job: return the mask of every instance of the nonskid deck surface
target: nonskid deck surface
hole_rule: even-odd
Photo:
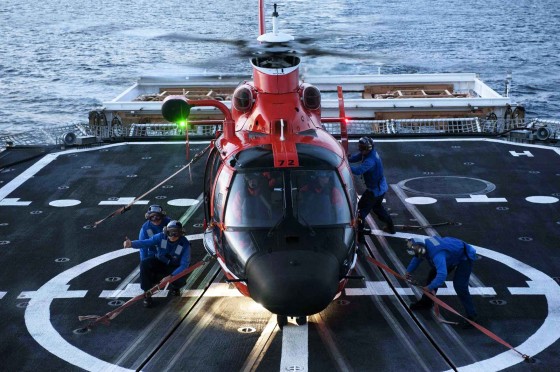
[[[1,333],[0,349],[5,370],[31,371],[43,368],[65,370],[135,369],[150,370],[340,370],[446,370],[468,366],[480,370],[553,370],[560,367],[558,333],[560,298],[560,261],[557,249],[560,233],[560,156],[555,149],[485,140],[377,140],[390,188],[385,201],[397,225],[425,225],[449,222],[454,224],[421,229],[400,228],[395,236],[376,231],[375,219],[370,221],[375,232],[361,249],[400,273],[410,260],[404,249],[403,237],[432,235],[455,236],[476,245],[480,259],[476,261],[470,287],[482,324],[521,352],[535,357],[533,365],[473,328],[469,330],[438,322],[430,311],[410,313],[403,304],[411,303],[418,292],[390,275],[386,276],[360,256],[355,274],[365,276],[365,282],[351,280],[345,292],[324,311],[309,318],[306,326],[290,324],[280,331],[273,315],[226,284],[214,260],[190,275],[182,298],[168,297],[164,290],[153,309],[144,309],[140,303],[129,308],[107,326],[99,325],[84,334],[79,315],[102,315],[139,293],[138,252],[121,249],[124,237],[136,238],[148,204],[161,204],[171,217],[182,219],[193,246],[192,264],[205,256],[201,240],[203,212],[201,206],[204,161],[200,161],[142,199],[126,213],[110,218],[94,229],[89,226],[144,193],[187,163],[184,143],[121,144],[62,152],[5,167],[0,172],[0,230],[2,275],[0,281]],[[450,284],[438,292],[438,297],[455,308],[463,311]],[[457,316],[442,310],[445,320],[458,321]],[[191,156],[208,144],[192,144]],[[426,266],[415,275],[422,281],[426,272]]]

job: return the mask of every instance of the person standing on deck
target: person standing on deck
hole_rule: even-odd
[[[362,176],[367,189],[362,195],[358,203],[359,217],[359,231],[358,238],[360,242],[364,241],[363,231],[364,227],[364,222],[368,214],[372,211],[376,214],[379,219],[387,225],[382,229],[391,234],[395,234],[395,228],[391,217],[382,204],[385,194],[388,190],[388,186],[384,174],[381,158],[374,148],[374,143],[372,139],[368,137],[363,137],[359,139],[358,146],[359,152],[349,157],[349,163],[361,162],[359,165],[351,165],[352,174]]]

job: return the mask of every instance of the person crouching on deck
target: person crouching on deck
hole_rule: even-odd
[[[150,257],[141,262],[140,271],[141,286],[142,290],[147,291],[161,281],[169,279],[178,274],[189,267],[191,251],[190,243],[184,235],[182,224],[178,221],[172,219],[167,225],[161,233],[156,234],[149,239],[132,241],[127,238],[123,244],[123,248],[133,248],[137,249],[146,248],[157,246],[157,251],[155,257]],[[180,288],[186,284],[186,277],[183,277],[170,284],[170,291],[171,295],[180,296]],[[144,307],[150,307],[153,305],[153,300],[150,296],[146,296],[144,300]]]
[[[160,205],[151,205],[145,214],[146,221],[143,224],[140,229],[138,240],[143,240],[151,238],[156,234],[161,233],[163,229],[171,220]],[[157,246],[147,248],[140,248],[140,261],[144,261],[144,260],[155,256],[157,251]]]
[[[476,250],[469,244],[459,239],[451,237],[432,237],[425,239],[415,238],[407,239],[407,250],[409,254],[414,255],[406,270],[406,277],[409,281],[412,277],[411,275],[425,258],[432,269],[429,273],[425,289],[434,295],[439,287],[444,284],[448,274],[453,273],[453,286],[465,310],[467,318],[474,321],[478,317],[469,290],[469,280],[473,267],[473,263],[476,259]],[[427,308],[431,308],[433,304],[432,300],[424,294],[421,299],[410,306],[410,310],[417,310]],[[466,322],[462,324],[463,328],[470,328],[470,323]]]

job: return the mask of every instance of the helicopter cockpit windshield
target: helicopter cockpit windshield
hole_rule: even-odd
[[[237,173],[231,185],[229,198],[225,216],[225,224],[229,227],[241,227],[262,228],[274,226],[283,216],[284,204],[284,192],[283,181],[281,172],[275,171],[269,172],[257,172]]]
[[[292,170],[290,171],[268,171],[237,173],[232,182],[225,214],[225,225],[229,227],[242,228],[263,228],[275,226],[284,218],[288,212],[303,226],[349,225],[351,221],[351,216],[349,206],[346,200],[345,193],[339,178],[334,170]],[[291,208],[287,208],[286,201],[288,197],[285,192],[284,185],[288,181],[290,185],[290,192]]]
[[[348,205],[341,183],[334,170],[302,170],[300,171],[293,171],[291,177],[292,189],[292,202],[294,213],[300,223],[313,226],[349,224],[351,217]]]

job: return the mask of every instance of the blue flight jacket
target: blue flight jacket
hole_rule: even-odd
[[[384,174],[382,162],[380,157],[376,151],[373,148],[367,155],[363,156],[359,153],[356,154],[349,157],[349,162],[353,163],[361,161],[361,165],[351,165],[351,170],[354,175],[362,175],[366,186],[375,196],[380,196],[384,194],[388,191],[388,186]]]
[[[138,240],[143,240],[148,239],[157,234],[162,232],[164,227],[172,220],[169,217],[165,216],[159,226],[154,224],[150,220],[146,220],[139,231],[139,235]],[[157,248],[155,245],[154,247],[144,248],[139,249],[140,256],[140,260],[142,261],[148,258],[156,255]]]
[[[430,290],[434,290],[440,287],[444,282],[447,276],[447,269],[458,265],[460,262],[468,259],[474,261],[476,258],[476,250],[470,245],[457,238],[447,237],[443,238],[439,237],[433,237],[425,239],[426,254],[425,257],[430,265],[435,268],[437,272],[436,276],[433,280],[427,287]],[[412,273],[419,265],[423,260],[423,258],[414,257],[409,264],[407,268],[407,273]]]
[[[176,242],[169,241],[167,236],[163,232],[155,235],[152,238],[143,240],[135,240],[131,242],[133,248],[139,249],[142,248],[148,248],[153,246],[157,246],[156,258],[167,265],[179,266],[170,275],[176,275],[189,267],[191,250],[190,243],[185,236],[180,237]]]

